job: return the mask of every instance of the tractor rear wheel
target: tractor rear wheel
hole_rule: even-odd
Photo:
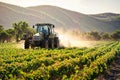
[[[34,45],[32,43],[31,45],[31,49],[34,49]]]
[[[52,48],[56,47],[54,45],[54,39],[52,39]]]
[[[58,37],[55,37],[54,41],[55,43],[54,44],[55,48],[59,48],[59,41]]]
[[[49,48],[54,48],[54,39],[49,39],[48,43],[49,41]]]
[[[27,49],[29,49],[29,40],[25,40],[24,48]]]

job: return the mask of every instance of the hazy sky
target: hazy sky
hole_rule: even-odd
[[[17,5],[24,7],[32,6],[41,5],[52,5],[57,6],[71,10],[87,14],[93,14],[100,13],[109,12],[120,13],[120,0],[0,0],[0,2],[4,2],[12,4]]]

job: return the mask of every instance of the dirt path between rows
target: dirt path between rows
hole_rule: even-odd
[[[111,63],[110,68],[109,70],[105,71],[105,74],[103,75],[98,76],[97,80],[120,80],[120,56],[117,56],[113,62]]]

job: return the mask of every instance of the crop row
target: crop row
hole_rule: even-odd
[[[73,79],[86,80],[93,79],[98,75],[101,73],[102,73],[107,69],[110,64],[114,59],[117,55],[120,55],[120,42],[116,47],[112,47],[111,51],[106,53],[106,54],[98,58],[94,61],[90,63],[90,66],[85,66],[85,68],[77,73],[73,75],[70,75],[72,76],[68,79]],[[64,78],[65,79],[66,78],[67,79],[66,75]]]
[[[76,71],[76,69],[82,70],[84,67],[84,65],[88,65],[89,60],[90,62],[94,61],[92,59],[96,60],[95,59],[97,58],[89,58],[91,54],[87,55],[89,56],[81,56],[79,58],[77,57],[78,58],[73,58],[65,60],[61,62],[56,62],[56,63],[52,65],[47,67],[43,64],[43,66],[38,68],[38,69],[33,71],[30,73],[21,72],[22,74],[25,78],[34,79],[60,79],[64,76],[62,75],[67,75],[68,78],[70,75],[75,73]],[[115,47],[116,44],[119,44],[117,43],[111,45],[109,47],[104,49],[105,50],[101,50],[104,52],[105,55],[105,51],[107,52],[111,51],[111,48]],[[98,54],[99,50],[95,53]],[[103,55],[98,55],[98,57],[102,56]],[[87,59],[88,60],[84,61],[86,58],[87,57]],[[43,72],[46,72],[44,75]]]
[[[85,71],[89,70],[93,70],[95,68],[91,69],[95,63],[97,67],[98,66],[100,65],[96,62],[102,60],[104,60],[99,63],[101,64],[107,64],[105,65],[106,67],[108,62],[111,62],[115,55],[114,53],[118,53],[119,51],[120,43],[118,42],[112,42],[110,43],[93,48],[83,48],[77,49],[79,48],[60,49],[48,50],[44,49],[38,50],[25,50],[21,49],[5,48],[1,48],[0,51],[0,78],[3,79],[8,79],[12,78],[19,79],[45,79],[43,80],[50,79],[74,79],[78,78],[83,79],[87,79],[92,78],[94,72],[87,76],[86,77]],[[97,71],[95,74],[99,73],[101,71]],[[103,69],[101,68],[100,68],[102,73]],[[107,55],[112,55],[110,56],[105,56]],[[83,76],[84,77],[79,77],[79,76]],[[90,75],[92,75],[92,77],[91,77]]]

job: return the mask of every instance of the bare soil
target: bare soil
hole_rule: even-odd
[[[119,57],[118,55],[112,63],[111,62],[110,68],[106,71],[105,72],[105,73],[98,76],[97,80],[120,80],[120,54]]]
[[[24,40],[21,41],[16,44],[16,48],[19,48],[24,49]]]

